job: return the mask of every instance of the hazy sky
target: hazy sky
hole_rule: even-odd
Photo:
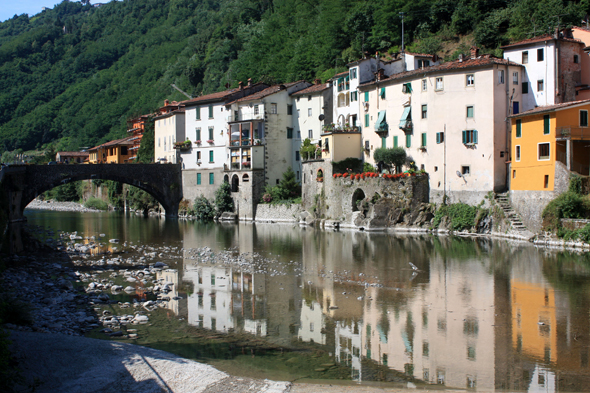
[[[16,14],[19,15],[25,13],[32,16],[42,11],[42,7],[53,8],[55,4],[61,2],[60,0],[0,0],[0,21],[5,21],[11,18]]]

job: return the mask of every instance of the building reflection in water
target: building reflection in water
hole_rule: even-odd
[[[349,368],[352,380],[388,380],[401,373],[408,378],[448,387],[484,391],[499,389],[539,391],[587,390],[590,385],[588,364],[590,291],[588,270],[573,263],[555,263],[555,255],[547,256],[527,244],[515,245],[500,241],[414,236],[395,236],[357,232],[327,232],[276,225],[241,225],[227,227],[217,226],[206,232],[193,233],[185,229],[184,245],[186,250],[207,246],[215,253],[230,249],[241,257],[242,265],[211,262],[208,258],[194,258],[188,251],[184,260],[184,279],[194,286],[188,299],[189,322],[193,325],[221,332],[241,332],[263,337],[272,342],[289,348],[303,342],[333,354],[335,361]],[[276,260],[267,270],[257,269],[254,253],[266,253],[263,257]],[[571,306],[573,293],[576,305]]]

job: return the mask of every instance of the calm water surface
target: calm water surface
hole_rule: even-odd
[[[121,240],[120,248],[144,245],[157,249],[158,257],[172,268],[165,279],[176,284],[174,294],[182,299],[170,302],[165,314],[171,325],[163,336],[152,333],[152,341],[144,343],[189,357],[202,358],[206,350],[189,343],[179,345],[177,340],[190,338],[190,328],[241,336],[285,348],[311,365],[316,357],[323,364],[311,370],[276,367],[277,359],[296,364],[298,359],[289,358],[254,359],[255,353],[229,349],[226,354],[210,361],[223,369],[238,372],[252,365],[250,375],[291,377],[330,378],[337,374],[326,372],[332,361],[340,373],[338,377],[359,381],[408,380],[483,391],[498,389],[538,391],[590,391],[590,258],[584,255],[538,249],[529,244],[492,240],[423,236],[395,236],[357,232],[327,232],[287,225],[265,224],[211,225],[109,213],[70,213],[27,210],[29,224],[91,236],[102,233]],[[205,257],[194,250],[209,247],[217,258]],[[240,257],[239,263],[227,264],[227,256]]]

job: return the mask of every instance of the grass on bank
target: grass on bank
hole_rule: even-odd
[[[100,199],[94,197],[90,197],[84,204],[84,207],[89,208],[91,208],[104,211],[108,210],[108,204],[104,201]]]

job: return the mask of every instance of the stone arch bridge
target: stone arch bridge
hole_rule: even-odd
[[[177,217],[179,204],[183,197],[181,168],[180,164],[90,164],[88,165],[27,165],[4,167],[0,172],[0,192],[5,193],[8,200],[7,206],[1,206],[7,213],[9,223],[24,220],[24,208],[38,195],[57,186],[75,181],[93,179],[111,180],[135,186],[149,193],[164,207],[167,217]]]

